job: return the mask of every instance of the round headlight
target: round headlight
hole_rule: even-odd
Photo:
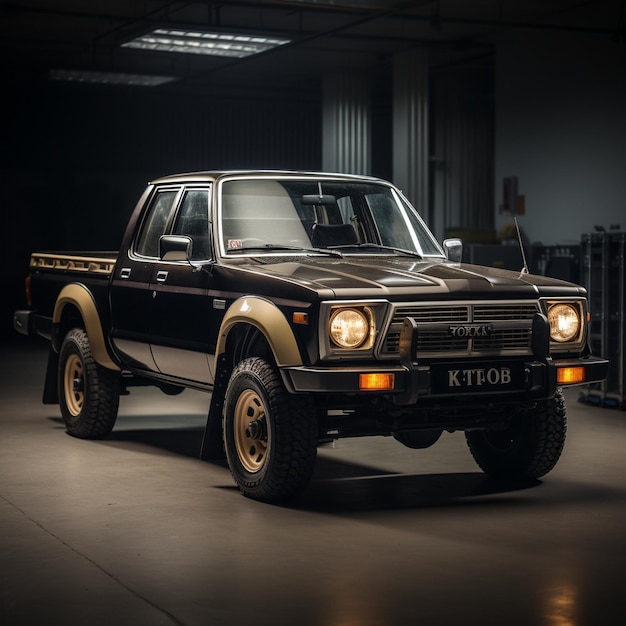
[[[357,309],[348,308],[336,310],[330,318],[329,331],[332,341],[341,348],[354,349],[361,347],[365,342],[369,336],[370,328],[369,320],[365,313]]]
[[[553,341],[562,342],[572,341],[578,338],[581,328],[581,320],[578,309],[574,306],[570,304],[560,304],[553,304],[548,311],[548,319],[550,327],[550,336]]]

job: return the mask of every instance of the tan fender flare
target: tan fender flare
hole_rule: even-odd
[[[223,319],[221,325],[216,348],[216,358],[226,350],[226,342],[230,330],[238,323],[245,323],[257,327],[263,334],[269,343],[278,367],[295,366],[302,365],[301,355],[292,330],[283,313],[270,301],[254,296],[245,296],[238,299],[230,306]]]
[[[116,370],[120,369],[112,360],[108,352],[99,315],[91,293],[83,284],[74,283],[65,286],[61,291],[56,302],[53,314],[53,324],[60,324],[64,307],[71,304],[78,309],[84,322],[93,357],[98,364],[108,369]]]

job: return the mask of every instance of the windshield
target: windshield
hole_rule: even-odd
[[[372,182],[301,179],[262,179],[232,179],[222,183],[218,230],[222,255],[229,256],[271,254],[294,254],[303,251],[324,254],[411,254],[415,256],[443,256],[440,247],[417,213],[392,186]]]

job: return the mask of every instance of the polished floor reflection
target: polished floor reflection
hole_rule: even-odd
[[[198,460],[207,396],[193,391],[171,398],[150,389],[138,389],[122,399],[118,424],[106,441],[82,441],[66,436],[57,408],[39,403],[46,357],[41,344],[18,338],[0,352],[0,623],[4,625],[227,625],[369,626],[446,625],[594,626],[623,624],[626,613],[626,412],[579,404],[576,390],[567,392],[568,438],[561,462],[545,480],[513,485],[488,479],[474,465],[461,434],[445,434],[433,448],[416,452],[384,438],[341,441],[321,447],[313,483],[305,494],[287,508],[262,504],[240,497],[224,464]]]

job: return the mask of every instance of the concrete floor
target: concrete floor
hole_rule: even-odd
[[[173,398],[143,388],[122,399],[118,424],[106,441],[82,441],[66,436],[57,408],[40,404],[45,358],[44,343],[19,337],[0,351],[0,624],[5,625],[239,625],[358,626],[449,625],[600,626],[626,623],[626,412],[580,405],[577,391],[568,391],[569,438],[559,466],[541,482],[523,485],[502,484],[484,477],[474,465],[461,434],[445,435],[432,449],[414,452],[389,439],[344,440],[321,448],[313,482],[305,495],[288,507],[260,504],[238,495],[226,466],[197,459],[209,396],[190,391]]]

